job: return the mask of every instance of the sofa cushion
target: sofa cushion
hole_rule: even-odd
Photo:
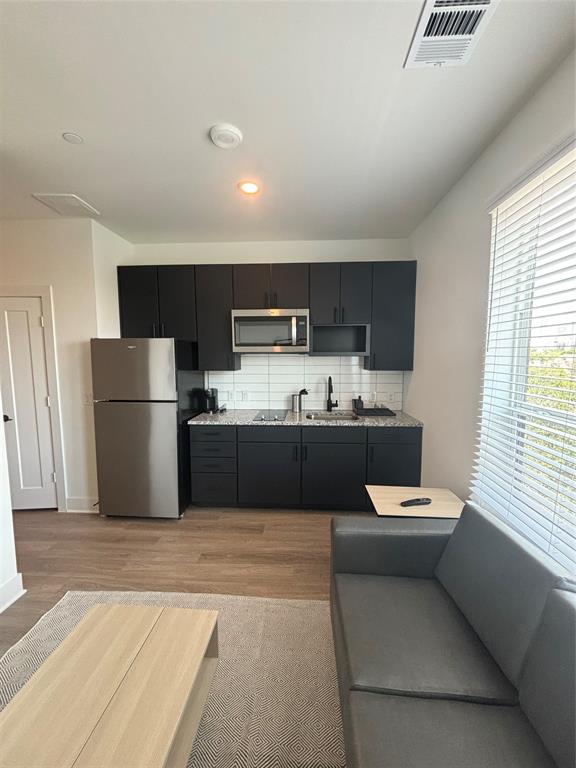
[[[522,673],[519,690],[521,706],[544,742],[560,768],[575,768],[576,759],[576,592],[553,590],[548,597],[541,622],[530,646]]]
[[[530,641],[537,626],[549,591],[566,573],[562,568],[499,519],[471,504],[467,504],[437,566],[436,575],[461,610],[507,676],[517,686],[520,672]]]
[[[335,632],[337,643],[340,635],[343,648],[338,649],[339,664],[346,665],[342,676],[346,684],[353,689],[402,693],[406,695],[451,698],[508,704],[517,702],[517,691],[508,681],[449,596],[437,580],[417,578],[336,574],[334,578],[335,617],[340,621],[340,632]]]
[[[349,704],[350,738],[347,744],[348,768],[555,768],[555,764],[527,719],[518,707],[494,706],[466,702],[428,699],[351,691]]]

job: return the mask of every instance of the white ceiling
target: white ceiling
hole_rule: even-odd
[[[75,192],[102,212],[101,222],[133,242],[160,242],[403,237],[410,233],[544,77],[574,47],[574,0],[501,0],[467,67],[404,70],[402,66],[422,5],[418,0],[375,2],[78,2],[61,2],[8,2],[1,5],[2,217],[31,218],[56,216],[30,196],[34,192]],[[235,123],[244,131],[245,143],[235,151],[220,151],[207,140],[207,129],[218,120]],[[261,179],[264,191],[255,201],[242,198],[234,188],[237,180],[248,177]],[[86,141],[77,147],[61,140],[62,131],[78,132]]]

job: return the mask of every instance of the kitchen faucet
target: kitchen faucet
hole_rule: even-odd
[[[333,409],[338,407],[338,401],[332,401],[331,396],[333,393],[332,377],[330,375],[328,378],[328,388],[327,409],[330,413]]]

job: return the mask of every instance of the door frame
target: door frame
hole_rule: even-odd
[[[62,426],[57,356],[56,355],[56,340],[52,286],[33,286],[29,285],[15,286],[0,284],[0,298],[37,298],[41,301],[42,315],[44,322],[44,341],[48,389],[50,398],[50,421],[56,481],[56,497],[59,512],[67,512],[67,501]]]

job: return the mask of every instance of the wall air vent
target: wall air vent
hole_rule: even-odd
[[[424,67],[456,66],[467,63],[475,46],[496,6],[498,0],[426,0],[404,66],[405,68]]]
[[[32,197],[61,215],[67,217],[81,217],[92,218],[100,215],[99,211],[77,195],[69,193],[33,193]]]

